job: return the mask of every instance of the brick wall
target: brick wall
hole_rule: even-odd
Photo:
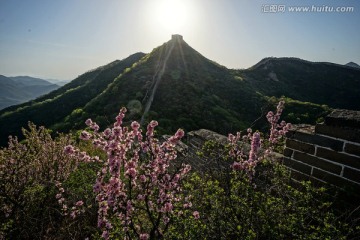
[[[335,110],[325,118],[325,122],[316,126],[304,125],[295,125],[287,135],[286,144],[283,161],[291,169],[292,175],[296,178],[307,179],[311,179],[322,182],[327,182],[336,186],[347,189],[352,189],[356,191],[360,191],[360,111],[340,110]]]

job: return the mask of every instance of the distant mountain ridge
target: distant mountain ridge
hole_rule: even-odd
[[[353,62],[348,62],[350,63],[345,64],[345,66],[356,68],[360,69],[360,65],[357,64]]]
[[[148,122],[154,118],[159,121],[158,133],[173,133],[178,127],[188,131],[206,128],[223,134],[243,130],[252,125],[261,128],[266,112],[277,102],[280,97],[285,96],[287,101],[284,117],[294,123],[312,123],[329,113],[330,107],[360,109],[358,86],[360,78],[360,71],[354,68],[342,65],[327,63],[316,63],[294,58],[266,58],[251,68],[243,70],[231,70],[206,58],[186,43],[180,35],[174,35],[171,40],[156,48],[150,54],[138,53],[87,72],[62,87],[35,100],[0,110],[0,145],[4,145],[8,135],[19,135],[21,128],[31,121],[38,125],[43,125],[55,131],[65,132],[85,127],[84,122],[87,118],[91,118],[104,128],[111,123],[121,107],[125,106],[128,110],[125,120],[126,124],[133,120]]]
[[[254,65],[248,69],[246,70],[249,70],[260,67],[262,65],[270,61],[296,61],[304,63],[312,64],[317,65],[326,65],[342,67],[360,67],[359,65],[353,62],[350,62],[344,65],[330,62],[315,62],[294,57],[267,57],[265,58],[264,58]]]
[[[7,77],[0,74],[0,110],[7,107],[12,105],[16,105],[30,100],[45,94],[60,87],[60,86],[51,83],[45,80],[37,78],[27,76]]]
[[[54,84],[61,86],[63,86],[71,81],[72,80],[64,80],[50,79],[44,79],[47,81]]]
[[[238,74],[242,75],[252,86],[264,95],[280,97],[284,95],[291,98],[302,101],[328,105],[334,108],[340,108],[356,110],[360,110],[360,100],[359,102],[360,91],[359,87],[360,83],[360,69],[355,68],[338,64],[317,62],[312,62],[295,58],[266,58],[261,61],[249,69],[245,70],[239,70]]]

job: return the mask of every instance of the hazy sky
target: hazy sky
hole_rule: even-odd
[[[37,77],[70,80],[89,70],[108,63],[116,59],[122,59],[136,52],[148,52],[170,39],[172,33],[182,34],[186,42],[206,57],[230,68],[248,68],[265,57],[296,57],[312,61],[324,61],[342,64],[352,61],[360,64],[360,0],[236,0],[73,0],[0,0],[0,74],[8,76],[27,75]],[[312,12],[290,12],[292,6],[309,7]],[[354,7],[350,11],[343,7]]]

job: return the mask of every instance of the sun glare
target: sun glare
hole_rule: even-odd
[[[159,0],[154,7],[155,19],[159,27],[166,30],[174,32],[180,32],[184,30],[190,23],[189,19],[191,14],[191,9],[187,1],[181,0]],[[155,0],[154,3],[155,5]]]

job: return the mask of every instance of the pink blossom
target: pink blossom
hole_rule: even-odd
[[[98,131],[99,130],[99,126],[95,123],[92,123],[90,126],[90,128],[94,130],[94,131]]]
[[[280,117],[284,107],[284,101],[280,101],[277,107],[276,113],[269,111],[266,117],[271,127],[269,137],[269,141],[270,145],[260,154],[261,140],[260,133],[256,132],[252,134],[252,130],[248,128],[247,132],[248,134],[241,137],[240,131],[236,136],[229,134],[228,138],[230,145],[229,155],[235,159],[234,163],[230,166],[235,170],[242,170],[246,172],[249,176],[251,178],[255,171],[255,168],[259,162],[263,160],[265,157],[269,157],[273,150],[274,145],[285,135],[289,128],[291,124],[286,124],[286,122],[282,121],[279,124]],[[250,148],[249,152],[245,151],[244,145],[246,146],[250,141]]]
[[[74,147],[71,145],[69,145],[64,148],[64,152],[67,154],[73,154],[74,152]]]
[[[193,213],[194,219],[199,219],[200,217],[200,215],[198,211],[194,211]]]
[[[109,239],[109,232],[107,231],[103,231],[102,236],[102,238],[107,239],[105,240]]]
[[[139,129],[140,125],[138,122],[135,121],[131,123],[131,126],[134,131],[137,131]]]
[[[251,149],[249,155],[249,161],[256,161],[257,159],[257,153],[260,147],[260,134],[257,132],[255,132],[252,137],[251,142]]]
[[[184,131],[181,129],[177,130],[177,131],[175,135],[177,138],[181,139],[184,135]]]
[[[91,134],[86,131],[82,131],[80,135],[80,139],[85,140],[89,140],[91,138]]]
[[[149,238],[149,234],[145,233],[141,233],[143,234],[140,234],[140,240],[148,240]]]
[[[131,178],[135,178],[136,176],[137,170],[136,172],[135,168],[129,168],[126,172],[125,174],[131,177]]]
[[[170,220],[170,218],[166,216],[164,216],[163,219],[164,224],[168,224]]]
[[[118,136],[117,137],[121,136],[122,132],[122,129],[119,127],[114,127],[112,131],[114,136]]]
[[[168,202],[167,201],[164,205],[163,210],[165,212],[171,212],[173,208],[173,207],[172,203]]]
[[[106,128],[108,129],[105,129],[103,133],[105,137],[109,137],[111,133],[111,129],[110,128]]]
[[[93,123],[91,119],[90,118],[86,120],[85,123],[87,126],[91,126],[92,122]]]
[[[154,127],[158,126],[158,122],[153,120],[148,124],[153,128],[156,128]]]
[[[232,168],[235,170],[242,170],[243,169],[242,165],[238,162],[234,162],[232,165]]]

